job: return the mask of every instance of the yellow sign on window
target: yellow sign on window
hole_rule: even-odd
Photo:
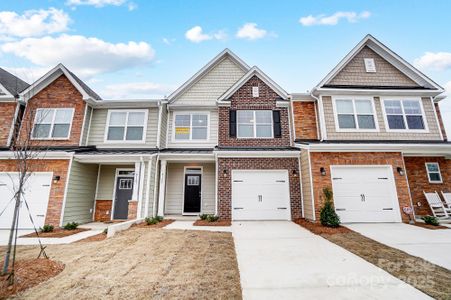
[[[176,134],[189,134],[190,132],[190,128],[188,127],[176,127]]]

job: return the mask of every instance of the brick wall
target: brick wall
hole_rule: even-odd
[[[299,176],[299,166],[297,158],[218,158],[218,195],[219,203],[218,209],[220,218],[225,219],[231,219],[232,210],[231,201],[232,203],[231,194],[231,176],[232,170],[251,170],[255,169],[264,170],[288,170],[289,177],[291,208],[292,219],[296,219],[301,217],[301,196]],[[297,175],[293,174],[292,170],[297,170]],[[224,170],[227,170],[227,176],[224,176]]]
[[[137,213],[138,201],[134,200],[129,200],[128,205],[128,220],[133,220],[137,218]]]
[[[74,112],[72,125],[69,139],[65,140],[45,140],[33,141],[33,145],[46,146],[78,146],[80,141],[80,137],[82,129],[86,104],[78,90],[72,85],[65,75],[62,75],[34,96],[28,101],[20,133],[20,137],[23,138],[26,136],[26,132],[31,129],[33,123],[33,119],[37,108],[74,108]]]
[[[440,191],[451,192],[451,160],[440,157],[404,157],[405,165],[406,170],[415,211],[416,214],[421,215],[433,215],[424,196],[423,191],[428,192],[433,192],[437,191],[440,195]],[[443,183],[439,184],[435,183],[429,183],[425,162],[434,162],[439,163]]]
[[[295,130],[295,139],[304,139],[313,140],[318,139],[317,122],[316,115],[315,102],[311,101],[294,101],[293,104],[294,126]]]
[[[440,104],[436,103],[434,105],[437,115],[440,127],[440,129],[442,133],[444,140],[447,140],[447,136],[443,121],[439,105]]]
[[[287,108],[276,107],[276,100],[279,96],[268,86],[256,76],[254,76],[237,91],[235,93],[231,98],[231,107],[220,107],[219,110],[219,133],[218,131],[219,146],[255,147],[285,147],[290,146],[289,115]],[[282,138],[264,139],[253,139],[231,138],[229,135],[229,109],[246,110],[279,110],[280,112],[282,134]],[[252,97],[252,87],[257,86],[259,87],[259,97]]]
[[[112,200],[96,200],[95,205],[95,211],[94,220],[97,221],[102,222],[106,222],[111,220],[112,206]]]
[[[399,175],[396,169],[404,166],[403,158],[401,153],[367,152],[331,152],[310,152],[312,173],[315,207],[316,218],[319,219],[320,210],[324,203],[324,198],[322,192],[323,188],[327,187],[332,188],[330,169],[330,165],[392,165],[396,186],[401,214],[404,222],[408,222],[408,218],[402,211],[403,206],[411,206],[407,181],[406,176]],[[320,171],[321,166],[327,170],[326,176],[321,176]]]
[[[13,102],[9,102],[7,103],[0,103],[0,121],[1,119],[0,126],[0,147],[5,147],[9,145],[7,145],[9,134],[10,136],[11,128],[13,125],[13,121],[15,114],[17,103]]]
[[[59,226],[62,206],[64,197],[65,187],[68,172],[69,160],[60,160],[42,159],[40,160],[36,160],[30,161],[30,171],[35,172],[53,172],[53,176],[60,176],[60,180],[55,184],[52,180],[45,224],[50,224],[55,226]],[[15,160],[0,160],[0,172],[17,172],[16,162]]]

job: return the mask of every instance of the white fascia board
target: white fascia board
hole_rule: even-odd
[[[217,105],[174,105],[168,104],[168,108],[173,111],[178,110],[188,110],[192,111],[205,110],[213,110],[217,109]]]
[[[250,157],[248,158],[255,157],[263,157],[272,158],[277,157],[275,158],[282,157],[299,157],[300,153],[300,151],[216,151],[215,153],[218,158],[243,158]]]
[[[156,99],[152,99],[148,100],[106,100],[96,101],[91,105],[95,108],[137,108],[158,107],[163,101],[164,100]]]
[[[297,101],[314,102],[317,100],[310,94],[312,93],[308,92],[306,93],[291,93],[289,96],[291,100],[291,101],[295,102]]]
[[[73,156],[73,152],[58,151],[50,151],[48,152],[44,152],[40,153],[34,157],[33,158],[32,160],[45,159],[69,159]],[[14,160],[16,159],[14,151],[0,151],[0,159]]]
[[[160,153],[158,157],[162,160],[169,160],[167,161],[176,160],[206,160],[210,161],[210,160],[214,161],[215,158],[214,153],[208,153],[204,154],[196,153],[188,154],[190,153]]]
[[[0,91],[5,94],[4,95],[0,95],[0,102],[15,102],[16,100],[14,96],[0,83]]]
[[[91,155],[80,155],[74,154],[74,158],[77,162],[84,163],[92,163],[96,164],[100,163],[117,164],[126,163],[139,162],[143,159],[149,159],[157,155],[156,153],[154,154],[132,154],[110,155],[101,155],[97,154]]]
[[[315,94],[318,95],[330,96],[337,95],[347,95],[351,94],[355,95],[376,96],[407,96],[433,97],[443,92],[436,90],[426,90],[408,89],[404,90],[392,89],[394,90],[388,89],[360,89],[326,88],[315,88]]]

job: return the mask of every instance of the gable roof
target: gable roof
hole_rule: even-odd
[[[19,94],[23,101],[27,101],[33,96],[46,87],[60,76],[64,74],[68,79],[81,94],[83,99],[89,101],[94,101],[102,100],[100,96],[97,94],[90,88],[79,78],[73,73],[66,68],[63,64],[60,63],[36,81],[26,89]]]
[[[254,76],[256,76],[277,93],[284,100],[288,99],[288,95],[286,91],[282,88],[274,81],[256,66],[253,66],[248,72],[222,95],[218,98],[218,102],[222,101],[226,101],[242,86],[250,79]]]
[[[5,94],[0,96],[10,96],[14,98],[19,95],[19,93],[29,87],[29,84],[24,81],[16,76],[12,74],[1,68],[0,69],[0,84],[2,91],[0,92]],[[5,91],[6,90],[10,95],[6,95]]]
[[[335,68],[330,71],[327,75],[313,90],[316,90],[325,86],[351,61],[364,47],[368,47],[396,68],[401,72],[420,86],[426,89],[434,90],[440,93],[444,91],[443,87],[442,87],[417,69],[370,34],[368,34],[343,58]]]
[[[173,102],[181,95],[202,78],[219,63],[226,57],[228,57],[240,67],[244,72],[248,71],[250,67],[242,60],[228,48],[226,48],[217,55],[211,60],[203,67],[190,78],[182,85],[172,93],[168,97],[169,103]]]

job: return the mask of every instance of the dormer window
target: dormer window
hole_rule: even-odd
[[[376,72],[376,68],[374,59],[372,58],[364,58],[365,69],[367,73],[369,73]]]
[[[32,139],[68,139],[70,135],[70,128],[71,128],[74,110],[73,108],[41,108],[36,110],[33,129],[32,134]]]

